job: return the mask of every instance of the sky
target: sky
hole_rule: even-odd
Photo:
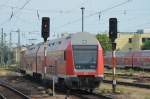
[[[17,43],[17,35],[16,30],[19,29],[21,34],[21,44],[37,43],[42,41],[41,34],[41,18],[44,17],[50,17],[50,38],[48,39],[53,39],[57,37],[60,37],[61,33],[66,33],[64,32],[72,33],[81,32],[82,28],[81,25],[82,21],[81,10],[80,8],[83,7],[85,8],[84,13],[84,31],[89,32],[93,34],[95,34],[103,32],[108,32],[109,28],[109,18],[117,17],[118,21],[118,31],[121,32],[135,32],[139,29],[146,29],[150,28],[150,8],[149,3],[150,5],[150,0],[0,0],[0,28],[4,28],[3,29],[6,34],[6,38],[8,43],[9,35],[9,33],[12,32],[12,42]]]

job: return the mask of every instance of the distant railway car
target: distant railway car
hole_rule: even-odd
[[[138,51],[132,52],[134,51],[130,52],[123,52],[117,51],[116,54],[116,63],[117,67],[123,68],[128,67],[136,68],[145,69],[150,69],[150,50],[141,50],[143,51]],[[104,58],[104,62],[105,66],[110,67],[111,67],[112,62],[112,58],[110,57],[112,57],[111,52],[110,52],[106,53],[106,54]]]
[[[101,46],[96,38],[92,35],[88,33],[85,33],[81,32],[79,33],[73,34],[66,37],[48,41],[47,44],[48,45],[47,50],[47,56],[45,59],[44,54],[44,44],[42,43],[37,44],[30,47],[25,51],[22,52],[21,57],[21,67],[20,69],[22,73],[26,73],[31,75],[35,77],[39,77],[43,79],[52,79],[52,77],[55,77],[55,83],[59,84],[63,84],[63,85],[68,87],[71,88],[85,89],[92,90],[97,87],[100,83],[103,77],[103,51]],[[46,58],[46,62],[45,64],[45,60]]]

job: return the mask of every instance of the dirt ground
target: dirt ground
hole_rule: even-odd
[[[134,87],[130,87],[119,85],[118,84],[116,90],[117,88],[117,93],[116,94],[112,94],[112,85],[108,84],[105,84],[103,82],[99,88],[99,92],[105,94],[109,96],[110,95],[111,95],[115,98],[113,99],[150,99],[150,90],[148,89]]]
[[[14,87],[18,90],[31,97],[31,99],[65,99],[67,98],[65,97],[67,96],[66,95],[62,93],[57,93],[56,91],[55,96],[52,96],[52,90],[50,89],[46,89],[43,87],[37,84],[25,79],[18,73],[3,69],[0,69],[0,80],[4,81],[9,82],[9,84],[13,85],[13,87]],[[68,97],[67,99],[78,99],[80,98],[73,96]]]
[[[66,98],[66,95],[65,95],[61,93],[56,93],[56,95],[54,96],[48,95],[50,94],[47,94],[52,92],[51,88],[50,90],[49,89],[45,89],[41,86],[30,81],[25,79],[19,74],[15,72],[10,71],[2,69],[0,69],[0,80],[4,80],[10,82],[15,87],[19,89],[20,90],[21,90],[26,94],[32,97],[32,99],[66,99]],[[150,99],[150,90],[148,89],[133,87],[129,87],[117,85],[117,94],[113,94],[112,91],[112,85],[108,84],[106,84],[102,83],[98,89],[97,87],[97,90],[98,92],[108,96],[112,96],[115,99]],[[68,98],[67,99],[78,99],[80,98],[73,96],[71,96]],[[47,90],[49,90],[49,91],[48,93]]]

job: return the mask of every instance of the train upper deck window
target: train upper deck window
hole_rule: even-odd
[[[59,41],[58,44],[61,44],[61,41]]]
[[[75,68],[78,69],[83,69],[81,70],[86,69],[96,69],[97,65],[97,59],[98,47],[95,45],[74,45],[73,48],[74,62]]]
[[[51,44],[54,46],[55,44],[55,42]]]
[[[28,49],[31,50],[35,49],[35,47],[34,47],[30,48]]]

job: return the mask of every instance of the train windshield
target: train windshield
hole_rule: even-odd
[[[83,69],[81,70],[86,69],[96,69],[97,65],[97,57],[98,49],[96,45],[74,45],[73,48],[74,62],[75,68],[77,69],[81,69],[79,70]]]

